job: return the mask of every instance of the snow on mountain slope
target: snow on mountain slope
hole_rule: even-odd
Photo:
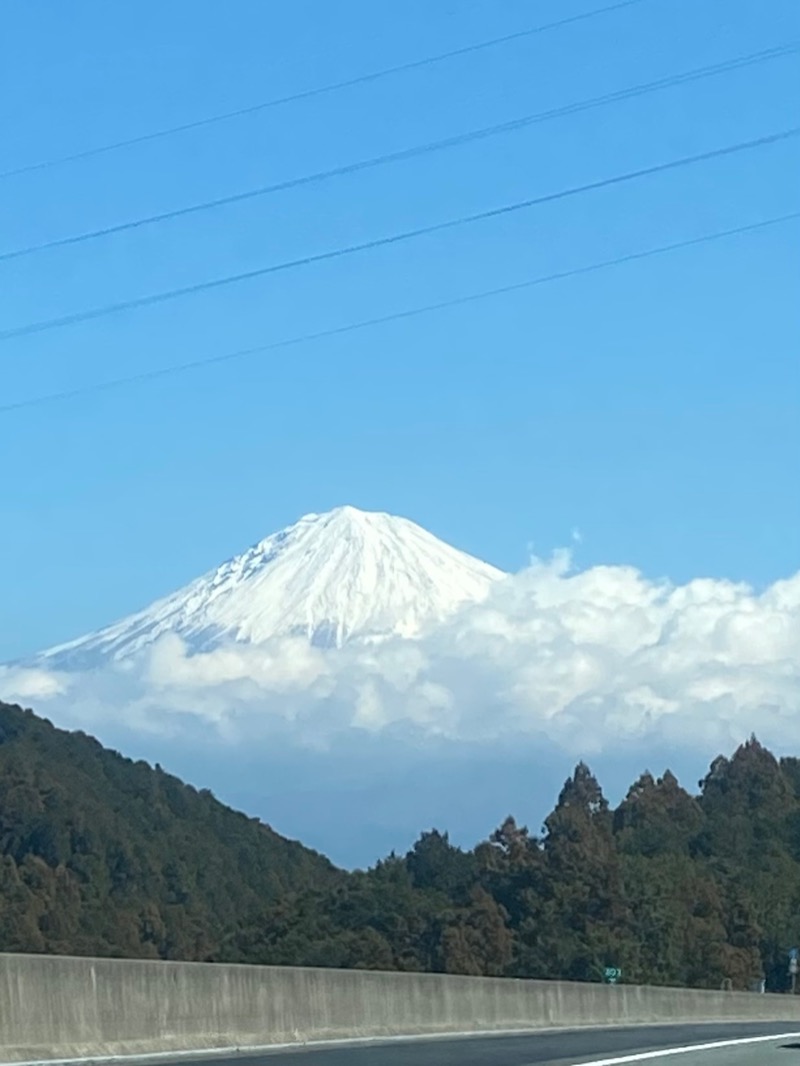
[[[465,603],[483,600],[494,582],[505,576],[502,572],[448,545],[407,519],[343,506],[325,514],[309,514],[173,594],[103,630],[44,652],[38,661],[59,668],[86,668],[108,658],[121,661],[143,650],[164,634],[178,634],[193,651],[206,650],[231,640],[257,644],[276,636],[303,635],[317,645],[340,646],[348,641],[379,638],[390,635],[412,636],[450,615]]]

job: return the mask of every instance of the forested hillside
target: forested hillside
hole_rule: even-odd
[[[223,950],[232,930],[267,904],[303,888],[330,886],[343,877],[327,860],[218,802],[208,791],[199,792],[157,768],[123,758],[82,733],[65,733],[28,711],[0,703],[0,950],[201,959],[208,958]]]
[[[588,767],[579,764],[538,838],[509,818],[490,838],[468,853],[455,848],[439,832],[424,833],[407,856],[391,858],[329,891],[306,899],[300,908],[271,907],[258,926],[236,942],[236,952],[253,961],[414,969],[600,981],[606,966],[621,968],[624,981],[719,988],[729,980],[734,988],[746,989],[764,977],[773,991],[787,987],[787,950],[800,943],[800,762],[794,758],[778,761],[753,738],[730,759],[717,758],[702,784],[700,796],[690,796],[670,773],[657,780],[643,774],[617,809],[611,811]]]
[[[108,751],[83,734],[66,734],[29,712],[0,704],[0,950],[84,953],[600,980],[605,966],[619,967],[624,981],[746,988],[765,976],[768,989],[787,987],[787,951],[800,943],[800,760],[776,759],[753,738],[730,758],[717,758],[695,796],[684,790],[673,776],[639,778],[617,809],[611,810],[589,768],[579,764],[538,836],[510,819],[470,852],[454,847],[440,831],[424,832],[407,856],[390,856],[368,871],[345,875],[320,857],[162,772]]]

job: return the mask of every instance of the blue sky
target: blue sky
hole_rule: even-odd
[[[0,612],[0,661],[90,630],[151,601],[300,515],[346,503],[407,515],[458,546],[508,569],[524,565],[531,547],[545,554],[581,530],[578,563],[628,563],[655,577],[727,576],[763,585],[798,566],[800,415],[798,283],[800,223],[785,226],[459,308],[123,389],[0,415],[4,500],[0,547],[5,563]],[[392,151],[798,39],[800,12],[795,0],[731,0],[722,8],[708,0],[647,0],[624,10],[434,66],[106,155],[0,181],[0,252]],[[0,329],[392,233],[765,134],[796,124],[800,74],[795,56],[461,148],[96,242],[0,264]],[[278,5],[254,0],[117,3],[41,1],[6,5],[0,55],[3,170],[353,76],[601,6],[584,0],[382,4],[304,0]],[[381,250],[2,344],[0,404],[381,315],[799,209],[800,145],[797,140]]]

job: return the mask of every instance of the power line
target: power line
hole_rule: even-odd
[[[163,291],[54,318],[41,320],[0,331],[0,342],[48,330],[76,324],[121,312],[145,307],[235,284],[291,269],[345,257],[353,254],[396,244],[553,202],[718,158],[780,142],[800,134],[800,126],[764,136],[644,168],[476,213],[354,244],[174,289]]]
[[[791,55],[800,51],[800,41],[734,58],[558,107],[409,148],[325,170],[124,222],[0,253],[0,262],[7,261],[40,252],[78,244],[195,214],[377,167],[456,147],[502,134],[517,131],[544,121],[564,117],[668,88],[684,84]]]
[[[519,31],[350,78],[264,101],[245,107],[221,113],[66,155],[21,166],[0,173],[0,179],[24,174],[94,157],[99,155],[193,130],[289,104],[380,80],[387,77],[419,69],[589,20],[639,4],[648,0],[619,0],[612,4]]]
[[[218,355],[65,390],[0,405],[1,414],[178,375],[202,368],[317,341],[472,303],[558,281],[598,272],[613,267],[761,230],[800,219],[800,210],[756,222],[654,247],[567,270],[538,276],[527,280],[352,323]]]

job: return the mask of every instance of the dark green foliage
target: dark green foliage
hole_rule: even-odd
[[[269,827],[225,807],[207,791],[199,792],[156,768],[120,757],[84,734],[63,732],[28,711],[0,704],[0,946],[1,950],[202,959],[217,957],[243,918],[296,891],[332,886],[344,877],[322,857],[277,835]]]
[[[719,988],[723,983],[744,989],[764,977],[772,991],[787,987],[787,950],[800,944],[800,760],[777,760],[753,738],[729,758],[715,759],[697,797],[685,791],[672,774],[641,776],[614,811],[587,766],[579,764],[537,838],[510,818],[471,852],[452,845],[446,833],[425,832],[405,857],[391,856],[366,872],[343,873],[325,859],[162,772],[104,749],[89,736],[61,732],[30,712],[0,704],[0,950],[152,957],[601,981],[604,967],[621,967],[624,981]]]

